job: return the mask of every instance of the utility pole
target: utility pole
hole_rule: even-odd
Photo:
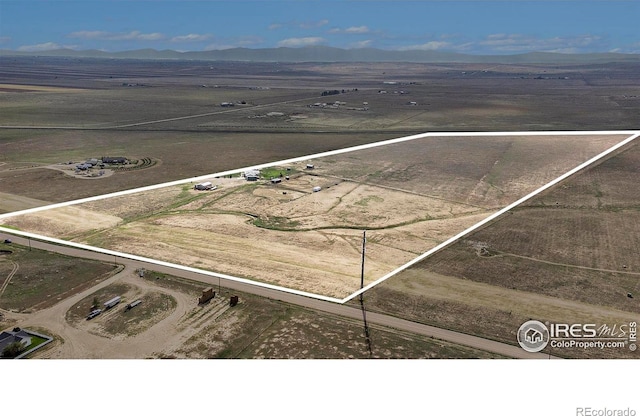
[[[361,290],[364,286],[364,279],[365,261],[366,241],[366,230],[364,230],[363,233],[362,255],[361,268]]]

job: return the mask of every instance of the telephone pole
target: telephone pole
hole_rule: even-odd
[[[362,253],[361,270],[361,290],[364,286],[364,279],[365,261],[366,241],[366,229],[363,233]]]

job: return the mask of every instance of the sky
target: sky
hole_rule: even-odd
[[[0,0],[0,49],[37,52],[65,48],[80,50],[96,49],[112,52],[148,48],[159,50],[200,51],[240,47],[253,48],[298,47],[320,45],[350,49],[368,47],[390,50],[432,50],[476,54],[513,54],[540,51],[571,53],[615,52],[626,53],[640,53],[640,31],[637,26],[640,15],[640,1],[555,0],[467,1],[443,0],[436,1],[418,0],[403,1],[379,0],[264,0],[260,1],[230,0]]]

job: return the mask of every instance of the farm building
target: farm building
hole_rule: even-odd
[[[272,184],[277,184],[282,182],[282,179],[280,178],[272,178],[271,181]]]
[[[250,170],[244,172],[244,175],[247,181],[257,181],[260,177],[260,171],[258,170]]]
[[[102,157],[101,159],[102,163],[113,164],[126,164],[128,160],[124,157]]]
[[[210,182],[205,182],[197,184],[194,187],[195,190],[209,190],[213,189],[213,184]]]
[[[230,102],[223,102],[219,105],[221,105],[221,107],[233,107],[234,105],[234,103]]]
[[[314,165],[312,164],[307,164],[306,167],[306,169],[314,169]]]

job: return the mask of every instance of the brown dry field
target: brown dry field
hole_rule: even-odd
[[[640,265],[638,258],[640,225],[637,184],[640,179],[640,146],[635,145],[536,197],[489,225],[368,292],[368,304],[370,308],[426,323],[478,334],[506,342],[515,343],[515,333],[520,324],[530,319],[553,322],[606,324],[612,326],[640,320]],[[638,353],[627,349],[600,351],[559,350],[548,347],[552,354],[571,357],[638,358]],[[405,308],[408,301],[420,306],[412,309]],[[479,316],[484,317],[480,323],[475,318]]]
[[[365,64],[289,64],[112,60],[1,57],[0,76],[4,83],[42,91],[4,93],[0,106],[0,126],[38,126],[42,129],[0,129],[0,165],[0,191],[50,202],[69,200],[242,167],[428,131],[608,130],[637,128],[640,88],[635,64],[533,66],[529,65],[403,64],[378,63]],[[99,181],[71,182],[59,172],[23,168],[107,155],[134,158],[150,157],[163,163],[152,169],[117,174]],[[340,100],[347,103],[339,108],[308,108],[308,104]],[[228,109],[219,107],[220,102],[244,100],[247,104]],[[345,89],[345,94],[321,97],[322,90]],[[115,128],[127,124],[144,123],[166,119],[173,121]],[[73,93],[43,91],[48,88],[73,89]],[[270,112],[283,112],[283,117],[265,117]],[[368,111],[348,110],[362,106],[367,101]],[[397,81],[398,85],[385,85],[384,81]],[[197,118],[175,119],[205,114]],[[418,106],[406,105],[415,100]]]
[[[622,136],[579,136],[521,137],[431,137],[339,155],[314,159],[315,169],[305,170],[306,161],[280,167],[281,172],[291,168],[291,178],[275,186],[267,180],[254,185],[241,179],[213,179],[220,188],[209,192],[198,192],[185,185],[53,210],[6,219],[5,224],[35,233],[62,238],[123,252],[195,267],[332,297],[344,298],[359,288],[360,280],[362,229],[368,232],[365,284],[371,283],[423,253],[621,140]],[[464,154],[477,156],[465,164]],[[321,192],[310,192],[314,186],[322,186]],[[526,173],[520,168],[525,162],[529,167]]]
[[[0,58],[0,77],[6,85],[0,104],[0,126],[24,126],[19,129],[0,128],[0,213],[273,161],[428,131],[612,130],[638,128],[640,86],[637,64],[553,65],[388,64],[267,64],[145,61],[37,58],[4,58]],[[510,193],[526,189],[529,171],[537,182],[548,173],[518,162],[519,155],[551,162],[549,176],[565,167],[555,164],[566,151],[579,159],[592,149],[571,148],[570,137],[545,153],[536,153],[522,143],[505,147],[498,143],[483,143],[491,150],[479,168],[468,162],[480,156],[473,149],[453,146],[438,158],[447,161],[451,172],[439,173],[438,164],[405,170],[412,158],[430,157],[429,153],[402,155],[385,168],[368,172],[349,182],[343,175],[323,174],[327,185],[338,179],[342,187],[358,183],[351,196],[363,195],[357,202],[374,206],[381,203],[367,188],[391,193],[398,184],[412,185],[401,192],[406,202],[427,197],[434,209],[436,202],[487,210],[500,205]],[[405,285],[401,274],[370,293],[367,302],[387,312],[514,343],[514,328],[529,317],[496,306],[507,297],[518,299],[526,291],[491,283],[490,291],[508,291],[482,305],[426,298],[421,288],[413,296],[401,290],[387,290],[389,284]],[[80,214],[89,223],[104,224],[133,219],[132,227],[153,227],[163,211],[188,207],[189,212],[180,212],[175,219],[206,215],[229,220],[239,233],[237,214],[205,212],[211,207],[178,188],[124,203],[101,201],[107,209],[88,212],[67,212],[53,223],[43,217],[33,221],[38,228],[63,227],[71,238],[86,238],[101,244],[104,233],[96,233],[90,225],[65,228],[69,220]],[[595,205],[600,210],[587,221],[614,235],[624,234],[618,227],[635,227],[633,222],[610,216],[601,221],[602,203],[611,203],[610,211],[631,212],[626,192],[634,186],[619,179],[637,166],[626,162],[611,166],[604,190],[618,188],[618,193],[602,192],[603,181],[577,182],[575,192],[564,194],[569,222]],[[149,157],[161,162],[153,168],[123,172],[96,181],[81,181],[41,166],[103,155],[136,158]],[[404,255],[413,251],[415,243],[435,245],[453,229],[452,220],[476,222],[471,216],[428,220],[432,228],[427,232],[408,229],[416,224],[374,232],[370,246],[387,244]],[[602,302],[618,306],[620,291],[634,289],[628,273],[615,281]],[[562,301],[582,302],[567,281],[582,282],[592,271],[581,269],[583,275],[560,278]],[[511,260],[530,263],[529,268],[553,268],[550,277],[560,276],[556,265],[504,253],[481,261]],[[623,260],[632,268],[634,261],[613,252],[617,238],[606,239],[610,254],[598,258],[597,264],[611,264]],[[545,227],[563,222],[541,214],[530,226]],[[268,187],[256,193],[257,201],[280,199]],[[372,215],[351,219],[352,207],[342,211],[341,219],[385,221]],[[339,108],[309,108],[309,103],[345,101]],[[320,97],[321,90],[358,88],[336,96]],[[359,231],[340,240],[354,242],[345,252],[356,253]],[[247,100],[228,112],[218,105],[221,101]],[[555,236],[560,247],[575,247],[577,243]],[[362,169],[360,161],[341,165],[346,171]],[[538,200],[553,206],[560,198],[544,196]],[[166,122],[122,127],[118,126],[175,118]],[[465,320],[470,316],[482,323],[472,328]],[[276,232],[242,224],[243,230]],[[632,236],[624,248],[638,251]],[[463,277],[461,287],[472,288],[470,278]],[[489,169],[486,163],[503,160],[498,168]],[[586,305],[590,313],[609,307]],[[317,226],[315,217],[306,217],[307,226]],[[326,230],[311,230],[329,241]],[[585,198],[585,186],[598,196]],[[189,243],[188,228],[178,227]],[[605,283],[609,272],[596,271]],[[370,110],[355,111],[366,101]],[[399,81],[397,86],[383,85],[383,81]],[[266,116],[275,110],[284,116]],[[279,217],[270,224],[283,225]]]

